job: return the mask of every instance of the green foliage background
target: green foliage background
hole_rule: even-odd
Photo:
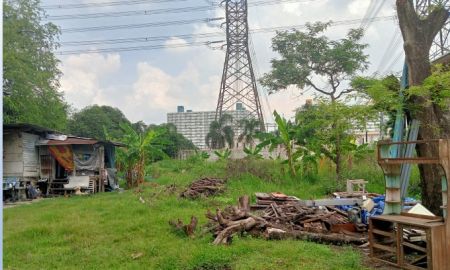
[[[3,88],[4,98],[3,103],[4,123],[30,123],[65,131],[67,119],[68,106],[63,98],[62,93],[58,91],[60,72],[58,68],[58,61],[53,52],[58,46],[58,38],[60,31],[57,26],[49,22],[43,22],[44,12],[39,6],[39,0],[4,0],[3,5]]]

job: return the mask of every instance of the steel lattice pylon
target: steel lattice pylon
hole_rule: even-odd
[[[450,44],[449,40],[450,26],[450,19],[446,23],[441,30],[437,35],[434,41],[430,50],[430,60],[433,61],[446,55],[450,52]],[[433,5],[440,5],[444,4],[447,10],[450,10],[450,1],[446,0],[415,0],[417,14],[426,16],[429,13],[430,9]]]
[[[249,51],[248,40],[248,22],[247,17],[248,13],[247,4],[247,0],[225,0],[226,18],[226,35],[227,39],[226,50],[226,54],[216,111],[216,120],[226,111],[233,110],[237,103],[241,103],[249,114],[257,119],[261,122],[261,129],[264,130],[264,121],[255,78]]]

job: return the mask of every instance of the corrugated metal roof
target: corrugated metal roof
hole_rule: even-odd
[[[41,140],[36,144],[39,145],[91,145],[95,144],[99,142],[98,140],[87,138],[83,138],[69,137],[65,140]]]

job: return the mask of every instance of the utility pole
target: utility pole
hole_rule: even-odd
[[[260,121],[260,129],[265,130],[264,121],[254,73],[249,51],[248,36],[249,29],[247,17],[248,15],[247,0],[224,0],[226,12],[226,54],[216,111],[216,121],[224,112],[232,110],[244,110],[248,112],[250,116]]]
[[[449,54],[450,44],[449,38],[450,28],[450,21],[449,19],[437,35],[430,50],[430,61],[436,60],[448,54]],[[440,5],[444,5],[447,10],[450,10],[450,0],[415,0],[416,12],[420,15],[426,16],[432,9],[430,8],[433,6]]]

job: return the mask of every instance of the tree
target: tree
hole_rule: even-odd
[[[364,105],[355,105],[349,106],[342,102],[338,101],[332,102],[325,99],[319,99],[315,105],[305,107],[297,111],[296,115],[295,130],[295,136],[296,144],[306,148],[311,151],[321,153],[333,162],[336,166],[336,174],[338,179],[342,178],[343,157],[351,152],[355,149],[354,138],[354,132],[361,129],[365,126],[365,122],[377,114]],[[339,144],[335,143],[339,140]]]
[[[330,101],[329,108],[336,111],[331,112],[333,121],[329,130],[338,132],[333,132],[330,137],[330,143],[334,148],[334,156],[332,160],[336,165],[337,180],[341,179],[342,155],[344,140],[341,136],[342,128],[339,124],[348,117],[344,114],[340,114],[339,109],[346,105],[338,101],[355,90],[351,87],[342,89],[344,82],[349,80],[368,67],[367,56],[363,51],[368,45],[360,43],[363,33],[363,29],[351,29],[348,33],[346,38],[337,41],[331,40],[321,34],[326,30],[330,23],[322,23],[306,24],[307,32],[302,32],[297,30],[280,32],[272,39],[272,48],[281,55],[281,59],[272,59],[272,71],[262,78],[261,82],[273,92],[285,89],[291,85],[295,85],[302,91],[312,89]],[[319,86],[315,81],[316,78],[324,78],[329,85],[323,87]]]
[[[58,90],[61,72],[58,68],[58,61],[53,52],[58,46],[57,40],[60,32],[57,26],[49,22],[45,23],[42,22],[45,15],[44,11],[40,8],[38,0],[4,0],[3,5],[3,65],[4,123],[15,123],[19,122],[36,124],[55,129],[62,130],[66,129],[68,106],[64,100],[62,94]]]
[[[431,65],[429,59],[429,53],[433,40],[436,35],[446,22],[449,16],[448,11],[442,6],[430,7],[430,13],[424,17],[418,15],[415,10],[413,0],[397,0],[396,3],[398,19],[404,42],[404,48],[408,67],[409,83],[410,86],[420,86],[424,83],[425,79],[431,75]],[[408,98],[407,103],[411,109],[407,112],[411,118],[419,120],[421,124],[418,135],[419,139],[425,140],[450,137],[450,111],[448,106],[443,108],[435,102],[429,102],[432,92],[427,92],[420,95],[413,94]],[[440,193],[440,180],[439,169],[434,165],[421,165],[419,168],[421,177],[422,197],[422,203],[437,215],[440,211],[441,200]],[[422,144],[417,147],[418,156],[437,156],[437,148],[427,144]]]
[[[231,124],[233,120],[232,116],[228,114],[223,114],[219,119],[214,121],[210,123],[209,131],[205,139],[206,143],[210,148],[215,149],[219,149],[224,148],[228,144],[228,148],[233,148],[234,142],[234,132]]]
[[[359,43],[363,35],[362,29],[351,29],[346,38],[336,41],[331,41],[326,36],[318,36],[325,31],[330,24],[317,22],[313,24],[306,24],[307,32],[302,32],[297,30],[280,32],[272,39],[272,46],[275,51],[280,54],[281,59],[272,59],[272,71],[264,75],[261,81],[263,85],[267,86],[273,92],[285,89],[291,85],[296,85],[301,91],[312,89],[328,98],[332,101],[338,100],[345,95],[353,91],[353,88],[343,89],[339,89],[343,82],[349,80],[359,72],[365,70],[368,64],[367,57],[363,51],[368,45]],[[314,80],[315,76],[323,77],[327,81],[328,85],[324,87],[320,87]]]
[[[261,127],[260,121],[254,118],[251,118],[247,119],[243,119],[239,121],[240,127],[243,129],[241,134],[237,137],[239,142],[244,142],[244,146],[245,148],[246,144],[251,146],[253,148],[255,135],[260,131],[260,127]]]
[[[75,135],[85,137],[90,137],[98,139],[105,140],[108,136],[115,139],[119,139],[123,137],[125,131],[119,126],[122,124],[130,125],[131,123],[119,109],[108,106],[91,105],[74,114],[70,118],[68,125],[69,132]]]
[[[128,187],[134,187],[143,183],[145,175],[145,166],[149,163],[162,158],[167,157],[163,150],[163,144],[161,144],[159,140],[161,135],[157,130],[149,130],[144,133],[137,133],[129,124],[121,123],[120,126],[124,134],[122,141],[126,144],[126,148],[119,148],[117,151],[117,159],[118,167],[122,169],[125,173],[125,177]]]
[[[173,158],[176,158],[181,150],[195,150],[197,149],[193,143],[182,135],[183,134],[178,133],[175,125],[168,123],[170,124],[163,124],[156,126],[150,126],[147,130],[157,130],[160,134],[160,142],[164,145],[163,150],[167,155]]]

